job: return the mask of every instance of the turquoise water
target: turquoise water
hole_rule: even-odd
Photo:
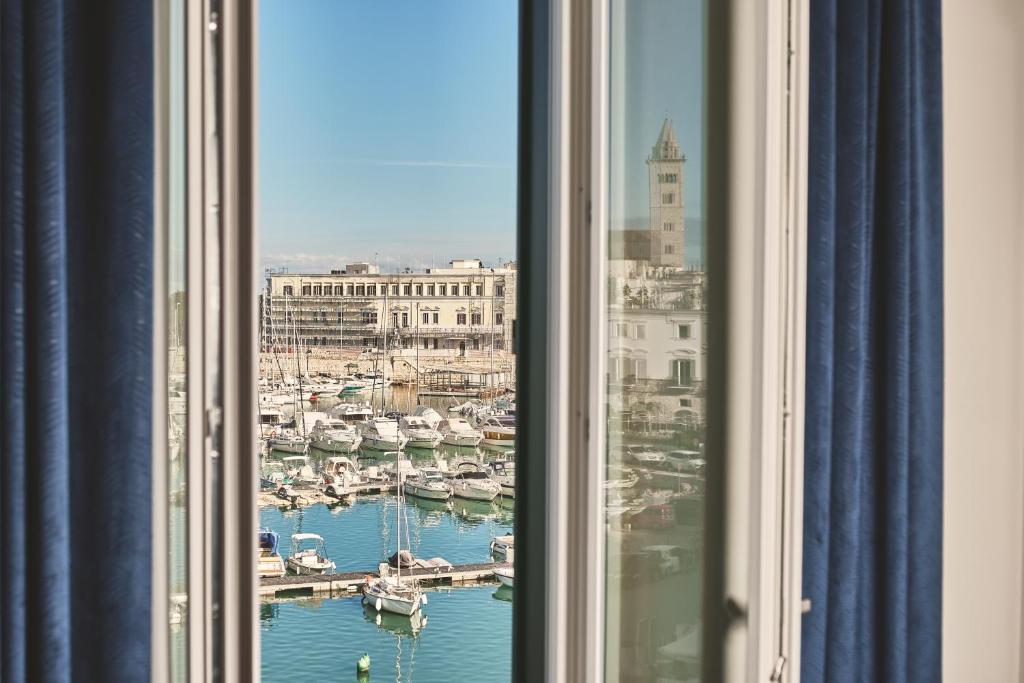
[[[328,506],[320,504],[298,509],[261,508],[260,525],[279,532],[282,556],[288,555],[291,534],[315,532],[324,538],[330,558],[335,561],[338,572],[376,570],[378,564],[396,551],[397,512],[396,499],[393,495],[358,496],[353,505]],[[512,510],[497,503],[455,500],[452,504],[406,497],[406,513],[402,522],[403,548],[411,548],[414,556],[424,558],[441,557],[454,564],[462,564],[489,561],[489,544],[492,536],[512,533],[513,515]]]
[[[293,600],[263,602],[260,607],[263,681],[321,680],[342,681],[508,681],[511,677],[511,590],[492,585],[429,590],[424,622],[385,613],[379,626],[376,622],[376,611],[364,608],[359,598],[300,598]],[[309,532],[322,535],[339,572],[373,570],[395,550],[397,506],[394,495],[359,496],[352,505],[327,506],[322,504],[291,510],[261,508],[259,523],[280,533],[282,554],[288,554],[291,533]],[[409,547],[418,558],[442,557],[454,564],[490,561],[489,544],[493,536],[513,532],[513,512],[500,504],[455,500],[450,504],[409,498],[403,520],[403,547]],[[364,651],[370,654],[372,665],[369,677],[356,678],[355,662]]]
[[[479,683],[511,680],[511,622],[512,608],[510,591],[492,586],[475,586],[429,591],[425,625],[397,615],[385,615],[377,626],[375,611],[364,608],[358,598],[311,599],[289,602],[266,602],[261,605],[262,679],[269,682],[306,680],[327,681],[375,681],[473,681]],[[356,674],[356,661],[365,652],[371,656],[371,668],[368,676],[360,677]]]

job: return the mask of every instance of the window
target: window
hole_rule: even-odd
[[[692,405],[692,399],[686,398],[682,399],[679,399],[679,406],[682,407],[691,407]]]
[[[354,286],[353,284],[350,284],[346,285],[346,292],[348,296],[353,296],[354,294]]]
[[[456,325],[465,325],[466,323],[467,317],[465,313],[457,313],[456,318]]]
[[[435,294],[435,285],[433,284],[428,284],[427,287],[427,295],[430,296],[434,296]],[[443,291],[442,294],[444,293]]]
[[[407,312],[403,312],[402,315],[402,327],[408,327],[409,325],[409,313]]]
[[[366,296],[366,286],[363,284],[357,284],[355,290],[356,296]]]
[[[439,339],[437,338],[433,338],[432,341],[432,348],[434,349],[438,349],[439,347]]]
[[[665,222],[663,225],[663,230],[667,232],[671,232],[674,231],[674,224],[671,222]]]
[[[406,284],[402,286],[402,294],[405,296],[411,296],[412,292],[412,287],[410,284]]]
[[[662,204],[667,205],[671,205],[674,203],[675,197],[674,193],[662,193]]]
[[[333,289],[335,297],[336,296],[342,296],[343,294],[343,285],[334,285]]]
[[[495,313],[495,324],[498,325],[503,325],[503,313],[498,312],[500,313]]]
[[[399,319],[399,314],[398,312],[394,312],[393,314],[392,312],[392,328],[396,328],[398,327]]]
[[[447,285],[445,284],[440,284],[439,287],[439,293],[442,297],[447,295]]]
[[[422,312],[422,323],[425,324],[429,324],[430,320],[430,313],[426,312]]]
[[[293,286],[289,285],[287,285],[283,287],[283,292],[284,296],[289,296],[293,295]]]
[[[463,296],[470,296],[471,290],[471,285],[468,284],[464,284],[462,290]]]
[[[458,296],[459,290],[459,285],[456,283],[452,283],[450,288],[451,296]],[[468,295],[468,291],[466,291],[465,294]]]
[[[392,296],[398,296],[399,294],[399,286],[398,284],[395,284],[391,285],[391,292]]]
[[[678,339],[689,339],[691,335],[691,328],[689,324],[677,324],[676,329],[677,333],[676,335]]]
[[[432,315],[432,323],[435,324],[439,324],[439,313],[435,311]]]
[[[429,341],[427,338],[423,338],[425,339],[422,339],[422,348],[426,351],[429,347]]]
[[[670,255],[674,253],[674,245],[670,244],[666,244],[665,246],[664,244],[664,252],[666,255]]]
[[[695,366],[694,360],[690,359],[676,359],[671,362],[671,372],[670,376],[676,385],[687,387],[692,385],[694,380]]]
[[[474,338],[472,341],[472,347],[475,351],[480,349],[480,342],[479,338]]]
[[[313,287],[313,295],[318,296],[322,295],[322,287],[319,283]]]
[[[312,289],[311,285],[302,285],[302,295],[305,296],[310,296],[311,294]]]
[[[377,325],[378,321],[378,316],[376,311],[367,311],[365,310],[360,312],[360,323],[365,326],[372,325]]]
[[[478,312],[474,312],[471,316],[471,323],[474,325],[478,325],[482,324],[482,314]]]
[[[483,285],[479,284],[475,285],[475,295],[478,296],[482,296],[483,294]]]
[[[366,286],[366,296],[377,296],[377,285],[371,284]]]
[[[614,323],[614,336],[620,338],[629,338],[629,327],[627,323],[620,323]]]
[[[422,296],[423,294],[423,284],[416,284],[415,287],[415,292],[416,296]]]
[[[496,297],[503,297],[505,294],[505,284],[496,284],[494,288],[494,292]]]

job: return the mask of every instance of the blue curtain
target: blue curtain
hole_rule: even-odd
[[[0,678],[7,683],[65,681],[147,681],[150,640],[150,435],[152,330],[153,118],[152,2],[129,0],[84,1],[0,0],[0,149],[2,156],[0,207],[0,505]]]
[[[802,678],[803,682],[941,681],[943,345],[941,9],[939,0],[812,0],[810,23],[810,123],[804,558],[804,594],[813,604],[803,621]]]

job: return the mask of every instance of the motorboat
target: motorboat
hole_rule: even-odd
[[[396,460],[392,463],[385,463],[381,468],[382,473],[386,476],[390,483],[401,484],[408,478],[414,478],[420,476],[420,470],[410,460],[402,459],[398,453],[385,453],[385,455],[396,455]]]
[[[474,447],[478,445],[483,438],[482,432],[473,428],[467,420],[463,418],[453,417],[441,421],[437,427],[442,437],[442,443],[449,445],[461,447]]]
[[[279,535],[275,532],[268,528],[260,528],[258,532],[258,577],[267,578],[284,576],[286,572],[285,563],[278,551]]]
[[[371,407],[368,403],[360,403],[344,402],[337,405],[333,406],[330,412],[330,417],[340,419],[350,424],[362,423],[373,418],[373,411]]]
[[[288,568],[298,575],[328,574],[333,573],[336,568],[335,562],[329,559],[327,555],[325,541],[320,535],[312,533],[300,533],[291,535],[292,546],[290,555],[287,562]]]
[[[288,480],[285,470],[284,465],[281,461],[263,458],[261,463],[260,484],[262,490],[275,490]]]
[[[362,447],[379,450],[400,450],[406,446],[408,439],[399,429],[398,423],[394,419],[384,418],[373,418],[359,426],[362,439]]]
[[[510,566],[505,567],[495,567],[493,570],[494,575],[501,584],[509,588],[514,588],[514,567]]]
[[[509,558],[510,552],[514,552],[514,535],[500,535],[492,538],[490,545],[490,550],[493,555],[498,557]]]
[[[258,417],[258,426],[262,429],[272,429],[281,425],[286,421],[283,413],[280,408],[272,405],[261,405]]]
[[[486,465],[490,471],[490,478],[497,482],[501,488],[500,492],[502,496],[515,497],[515,460],[497,460]]]
[[[648,445],[627,445],[626,450],[626,454],[628,458],[639,464],[660,464],[666,461],[666,453]]]
[[[316,402],[324,398],[335,398],[339,396],[343,386],[339,383],[328,382],[328,383],[313,384],[305,388],[308,395],[308,401],[312,402]]]
[[[392,385],[392,381],[390,379],[386,379],[381,371],[371,371],[364,373],[357,373],[357,377],[365,383],[367,389],[380,389],[388,387]]]
[[[310,446],[325,452],[348,453],[354,452],[360,446],[361,438],[357,429],[347,422],[338,418],[329,418],[325,420],[318,420],[310,433]]]
[[[404,490],[406,494],[420,498],[446,501],[452,494],[452,487],[444,478],[440,470],[434,467],[424,467],[419,469],[419,476],[404,478]]]
[[[442,439],[441,435],[437,430],[432,428],[424,418],[415,416],[406,416],[401,418],[399,425],[401,432],[407,439],[407,446],[411,448],[434,448],[438,446]]]
[[[515,417],[504,415],[492,415],[483,418],[477,425],[483,436],[481,443],[495,446],[514,447],[515,443],[516,427]]]
[[[431,429],[438,429],[438,424],[444,419],[433,407],[422,405],[418,405],[412,414],[413,416],[421,418],[427,422]]]
[[[471,500],[492,501],[501,491],[501,485],[489,477],[479,464],[473,461],[462,461],[456,465],[450,480],[454,496]]]
[[[321,474],[324,484],[329,484],[336,483],[348,487],[352,487],[361,485],[365,483],[364,479],[355,463],[349,458],[344,456],[334,456],[326,459],[321,468]]]
[[[281,461],[284,467],[286,476],[291,480],[288,483],[297,488],[311,488],[316,486],[319,482],[319,478],[313,469],[309,462],[309,458],[304,455],[284,457]]]

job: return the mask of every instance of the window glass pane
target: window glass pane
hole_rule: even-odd
[[[261,435],[260,466],[261,669],[263,680],[510,681],[513,588],[499,584],[495,569],[514,585],[515,412],[511,337],[518,274],[515,262],[518,24],[517,0],[380,3],[372,0],[260,0],[259,21],[259,242],[266,271],[259,285],[261,357],[257,430]],[[364,652],[370,660],[370,676],[355,675]],[[427,599],[402,598],[418,591]]]
[[[700,676],[703,516],[705,331],[702,203],[704,8],[700,0],[669,0],[660,3],[611,0],[609,138],[608,389],[606,497],[606,679],[610,681],[690,681]]]

